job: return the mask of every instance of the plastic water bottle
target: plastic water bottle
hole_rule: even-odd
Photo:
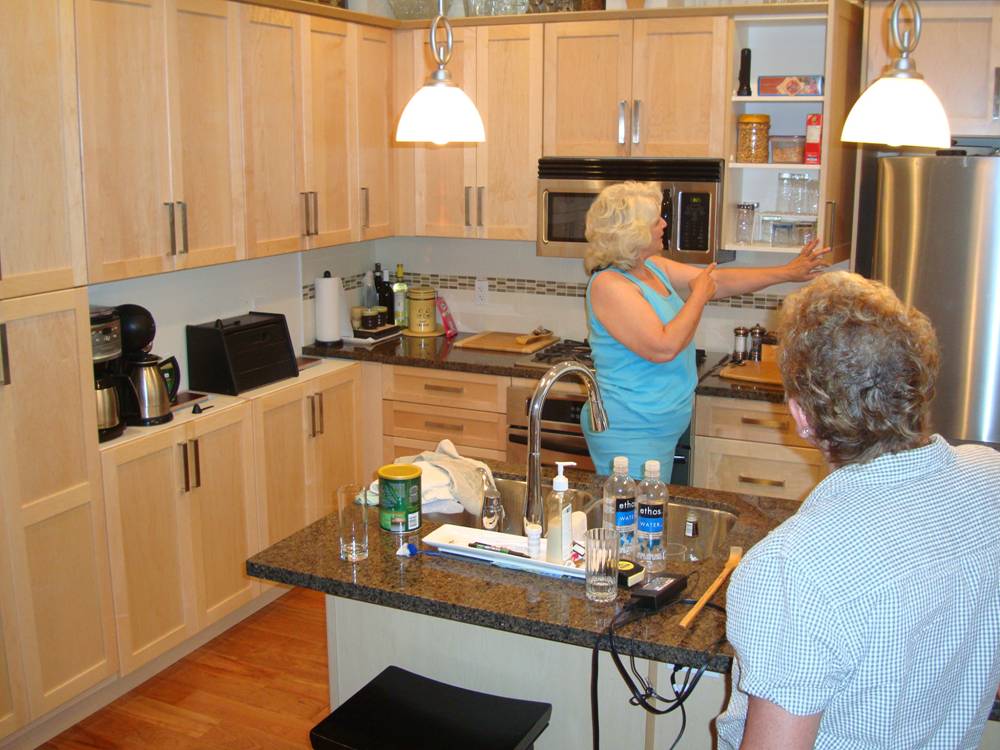
[[[647,460],[644,467],[644,477],[637,487],[637,519],[636,538],[638,547],[637,556],[651,571],[657,564],[665,559],[665,550],[663,539],[665,528],[665,510],[669,497],[666,485],[660,481],[660,463],[656,460]]]
[[[629,475],[628,458],[624,456],[617,456],[613,461],[614,472],[605,483],[603,493],[603,527],[618,530],[620,556],[626,557],[634,553],[636,525],[636,485]]]

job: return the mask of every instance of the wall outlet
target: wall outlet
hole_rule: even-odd
[[[489,281],[486,279],[476,279],[475,284],[474,299],[475,305],[484,305],[488,304],[489,298]]]

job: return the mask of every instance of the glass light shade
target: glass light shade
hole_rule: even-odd
[[[485,142],[485,133],[482,119],[474,104],[465,92],[459,87],[435,82],[428,82],[413,95],[402,112],[396,133],[396,141],[401,142],[430,142],[441,145],[451,142]]]
[[[936,148],[948,148],[951,144],[950,126],[941,102],[922,78],[883,77],[877,80],[864,91],[852,108],[845,122],[841,137],[841,141],[889,144],[894,147],[905,146]]]

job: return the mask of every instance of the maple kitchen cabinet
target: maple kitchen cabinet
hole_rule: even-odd
[[[7,154],[0,177],[0,299],[77,286],[86,282],[86,260],[83,227],[83,207],[77,111],[76,46],[73,30],[73,0],[13,0],[4,4],[5,19],[0,30],[0,87],[7,112],[0,120],[0,140]]]
[[[1000,4],[992,0],[924,0],[920,5],[922,20],[922,32],[914,58],[917,68],[940,99],[948,117],[953,136],[1000,137]],[[867,82],[873,82],[897,52],[889,40],[888,23],[893,5],[883,0],[872,0],[865,11],[869,14],[867,45]]]
[[[128,433],[101,449],[122,675],[127,674],[184,641],[217,620],[252,600],[260,590],[259,582],[245,575],[244,561],[259,549],[256,500],[252,456],[252,416],[250,404],[234,400],[219,403],[210,416],[185,416],[157,430],[134,437]]]
[[[723,157],[726,110],[726,74],[729,27],[728,17],[703,17],[545,23],[544,86],[545,108],[543,148],[545,156]]]
[[[454,28],[454,54],[447,67],[457,85],[461,86],[476,104],[484,121],[486,141],[480,144],[462,143],[443,145],[403,144],[412,161],[413,188],[399,187],[414,216],[412,232],[417,235],[519,240],[534,240],[536,235],[537,163],[541,153],[542,85],[538,72],[542,64],[543,31],[540,23]],[[410,86],[400,87],[399,110],[436,67],[425,31],[402,32],[399,53],[409,61]]]
[[[85,289],[73,289],[0,301],[0,445],[0,531],[4,532],[0,549],[0,737],[58,707],[116,673],[117,665],[105,520],[98,453],[88,306]]]
[[[92,283],[235,260],[245,256],[241,104],[240,99],[238,5],[220,0],[136,0],[127,4],[110,0],[77,0],[76,21],[88,276]]]
[[[391,149],[393,142],[393,126],[396,114],[393,110],[393,83],[394,79],[393,36],[390,30],[360,25],[356,27],[357,46],[356,61],[354,67],[357,77],[357,140],[358,176],[357,192],[360,200],[360,239],[366,240],[392,236],[394,229]]]

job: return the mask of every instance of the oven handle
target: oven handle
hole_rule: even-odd
[[[545,450],[552,450],[574,455],[586,456],[590,454],[585,442],[581,447],[581,439],[571,437],[564,439],[543,436],[541,439],[541,448]],[[526,434],[508,432],[508,443],[523,445],[527,445],[528,440]]]

